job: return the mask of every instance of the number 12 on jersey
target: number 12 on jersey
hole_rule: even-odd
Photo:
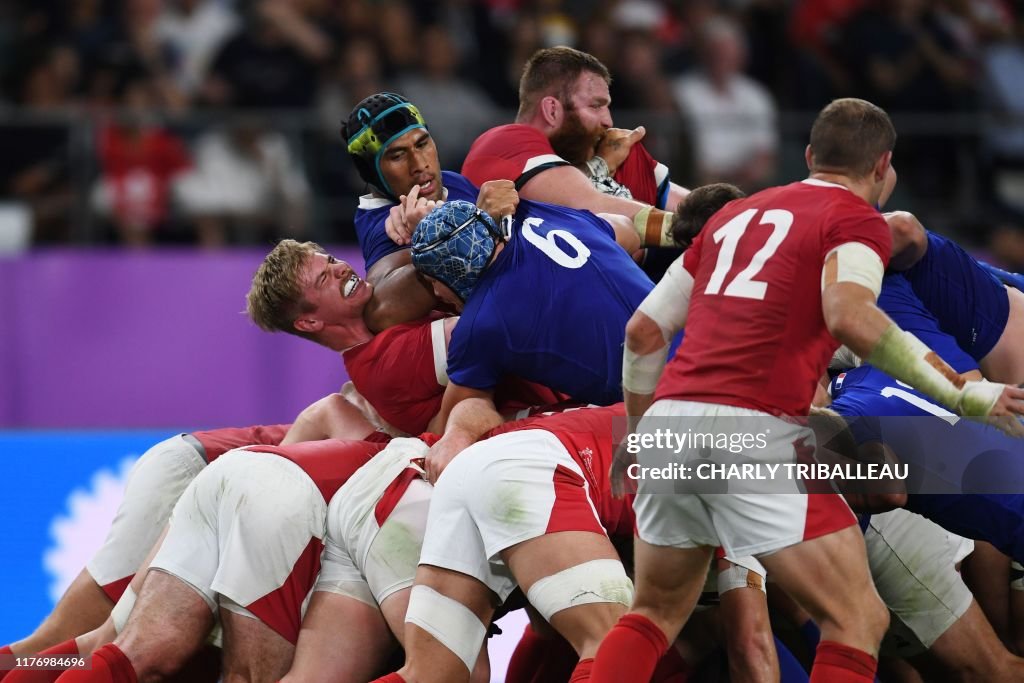
[[[787,236],[794,218],[790,211],[781,209],[772,209],[764,211],[759,226],[772,226],[772,233],[762,247],[756,252],[747,266],[741,271],[722,289],[726,277],[732,268],[739,240],[745,233],[760,209],[751,208],[739,214],[714,232],[712,236],[716,244],[721,244],[715,268],[703,293],[713,295],[722,294],[726,296],[764,300],[768,283],[754,279]]]

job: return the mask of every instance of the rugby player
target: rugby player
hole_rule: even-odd
[[[463,399],[478,396],[490,402],[499,376],[513,374],[554,389],[584,403],[612,404],[622,396],[617,377],[621,364],[619,353],[625,322],[654,285],[615,241],[615,231],[609,221],[588,212],[521,200],[514,216],[515,227],[507,237],[491,217],[467,202],[444,202],[420,222],[414,235],[412,257],[415,268],[431,279],[437,296],[461,310],[460,324],[455,327],[448,355],[449,383],[434,432],[441,432],[452,408]],[[432,482],[440,472],[435,461],[427,465]],[[509,306],[510,301],[530,302],[528,306]]]
[[[897,327],[875,304],[892,243],[888,227],[873,207],[882,196],[896,135],[886,113],[862,100],[840,99],[823,109],[813,127],[806,157],[811,174],[806,181],[757,193],[718,212],[629,323],[622,383],[630,417],[670,417],[681,430],[680,415],[703,416],[690,425],[703,431],[729,430],[729,419],[768,420],[774,415],[805,415],[837,339],[893,374],[914,383],[966,414],[1010,416],[1024,412],[1024,391],[1000,385],[966,384],[922,343]],[[807,495],[794,481],[790,495],[765,495],[754,488],[725,496],[656,495],[642,482],[634,505],[637,515],[636,566],[637,593],[633,609],[606,638],[595,660],[594,681],[643,681],[689,616],[713,546],[721,544],[730,555],[756,555],[784,590],[809,612],[823,630],[810,680],[848,683],[873,681],[879,644],[889,617],[870,580],[862,537],[847,504],[836,494]],[[769,447],[755,454],[758,460],[792,462],[810,434],[795,423],[774,420]],[[667,339],[687,323],[687,338],[661,378]]]

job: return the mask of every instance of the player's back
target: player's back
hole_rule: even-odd
[[[837,345],[825,326],[821,302],[822,272],[827,254],[842,244],[856,241],[867,245],[887,264],[892,242],[885,222],[872,207],[844,187],[813,179],[767,190],[729,204],[711,218],[684,257],[683,265],[695,279],[683,344],[666,369],[655,396],[659,399],[673,398],[737,406],[780,415],[806,414],[816,385]]]
[[[621,350],[626,322],[654,285],[615,241],[610,225],[590,213],[522,199],[517,210],[513,237],[481,277],[465,307],[449,348],[449,378],[461,386],[490,390],[500,374],[513,374],[562,392],[579,401],[605,405],[621,400]]]

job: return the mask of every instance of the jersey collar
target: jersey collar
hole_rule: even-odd
[[[842,189],[847,191],[851,191],[845,186],[837,183],[833,183],[813,178],[806,178],[800,182],[807,184],[820,187],[829,187]]]
[[[375,195],[371,193],[359,197],[358,209],[367,211],[397,204],[386,197]],[[442,187],[442,201],[447,201],[448,197],[448,187]]]

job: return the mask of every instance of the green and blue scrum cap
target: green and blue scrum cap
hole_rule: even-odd
[[[380,163],[383,153],[392,142],[406,133],[417,128],[427,128],[425,120],[416,106],[398,94],[383,92],[369,96],[358,103],[341,127],[341,134],[363,180],[397,202],[396,197],[380,170]]]

